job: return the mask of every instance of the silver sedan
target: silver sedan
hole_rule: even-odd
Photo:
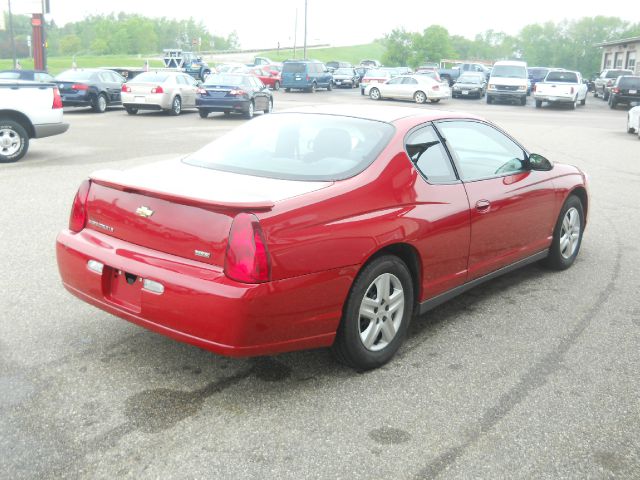
[[[427,100],[432,103],[436,103],[443,99],[451,98],[451,90],[447,83],[440,83],[426,75],[404,75],[393,78],[382,84],[368,84],[365,89],[364,93],[369,95],[371,99],[376,100],[384,98],[391,98],[403,100],[412,100],[418,103],[425,103]]]
[[[128,114],[135,114],[140,110],[159,110],[166,111],[173,115],[179,115],[183,108],[195,108],[196,91],[200,84],[192,77],[180,72],[150,71],[142,73],[123,85],[121,95],[123,105]]]

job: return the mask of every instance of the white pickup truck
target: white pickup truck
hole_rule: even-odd
[[[543,82],[539,82],[535,84],[534,91],[535,104],[536,108],[540,108],[544,102],[569,104],[572,109],[575,109],[578,104],[585,105],[588,89],[587,85],[583,81],[580,73],[575,71],[561,70],[551,70],[547,74]]]
[[[8,80],[0,80],[0,163],[8,163],[18,161],[27,153],[30,139],[46,137],[63,133],[68,130],[69,125],[63,122],[63,109],[61,98],[57,87],[53,84],[37,82]]]

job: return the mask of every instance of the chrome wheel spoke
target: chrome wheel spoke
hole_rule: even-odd
[[[570,208],[566,213],[562,223],[559,242],[560,252],[565,259],[568,259],[575,254],[579,244],[581,233],[581,220],[579,212],[576,208]]]
[[[366,348],[371,350],[374,345],[374,343],[379,335],[381,325],[374,321],[370,321],[369,325],[365,331],[361,333],[361,337],[363,341],[363,343]]]
[[[389,343],[392,341],[396,334],[396,329],[393,321],[388,317],[385,321],[381,322],[380,327],[381,325],[382,339]]]
[[[388,273],[383,273],[373,280],[366,291],[361,303],[359,311],[359,334],[363,346],[370,351],[380,351],[389,345],[394,339],[401,323],[404,310],[404,294],[400,280],[395,275]]]
[[[377,293],[377,298],[383,301],[387,302],[389,297],[390,289],[390,281],[389,274],[382,274],[375,282]]]
[[[399,311],[403,310],[404,304],[404,294],[402,290],[396,290],[390,299],[388,314],[392,316]]]

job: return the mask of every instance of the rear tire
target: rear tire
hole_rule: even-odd
[[[489,95],[487,95],[486,98],[486,103],[488,104],[492,104],[493,102],[493,98]]]
[[[280,83],[279,81],[275,81],[273,88],[274,91],[278,91],[280,88]]]
[[[542,106],[542,102],[543,104],[542,100],[537,100],[536,98],[535,103],[535,108],[541,108]]]
[[[0,163],[11,163],[16,162],[22,158],[27,153],[29,145],[29,137],[24,127],[20,124],[12,120],[3,120],[0,120]]]
[[[273,110],[273,100],[269,98],[267,106],[263,112],[265,113],[263,114],[268,114],[272,112]]]
[[[418,104],[423,104],[425,103],[427,99],[427,95],[424,92],[420,91],[416,91],[414,95],[414,101]]]
[[[105,94],[104,93],[100,93],[100,94],[95,97],[94,96],[94,101],[92,106],[92,110],[97,113],[103,113],[106,111],[107,107],[107,98]]]
[[[124,108],[128,115],[135,115],[138,113],[138,109],[134,107],[126,106]]]
[[[368,370],[382,366],[392,358],[403,343],[413,312],[414,300],[412,279],[409,270],[403,261],[393,255],[384,255],[373,260],[363,268],[354,281],[344,307],[343,314],[332,350],[338,361],[358,370]]]
[[[526,94],[525,96],[521,97],[520,101],[520,105],[522,106],[526,106],[527,101]]]
[[[379,89],[374,87],[375,88],[371,88],[369,95],[372,100],[379,100],[382,98],[380,93]]]
[[[332,91],[333,87],[331,80],[328,84],[326,89],[328,90],[326,91]]]
[[[208,110],[204,109],[200,109],[198,110],[200,118],[204,118],[203,119],[207,118],[210,112]]]
[[[613,109],[615,109],[617,105],[617,102],[612,95],[611,97],[610,95],[608,103],[610,108]]]
[[[176,116],[180,115],[182,107],[181,100],[182,99],[178,96],[177,96],[173,99],[171,108],[169,112],[171,116]]]
[[[245,112],[245,116],[248,120],[249,119],[253,118],[255,112],[254,111],[255,107],[253,102],[252,100],[249,104],[247,112]]]
[[[575,195],[570,195],[565,202],[561,210],[555,226],[551,245],[549,249],[549,256],[542,263],[547,267],[554,270],[563,270],[569,268],[574,262],[579,252],[581,244],[584,227],[584,210],[581,200]]]

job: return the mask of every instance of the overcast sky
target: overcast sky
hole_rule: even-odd
[[[328,43],[334,45],[349,45],[370,42],[397,27],[403,27],[409,31],[420,31],[432,24],[442,25],[452,34],[461,35],[472,39],[476,34],[489,29],[515,34],[526,24],[599,15],[618,16],[632,22],[640,22],[640,3],[636,0],[620,0],[615,2],[616,8],[611,8],[612,2],[603,2],[567,0],[494,1],[474,0],[308,0],[308,43]],[[283,46],[293,44],[296,9],[298,14],[298,46],[302,43],[304,23],[304,0],[248,0],[233,2],[218,0],[203,1],[198,0],[50,0],[52,18],[60,25],[80,20],[89,15],[117,12],[138,13],[149,17],[188,18],[201,19],[212,33],[225,36],[236,30],[243,48],[271,48],[279,42]],[[19,3],[34,0],[11,0],[14,7],[19,7]]]

